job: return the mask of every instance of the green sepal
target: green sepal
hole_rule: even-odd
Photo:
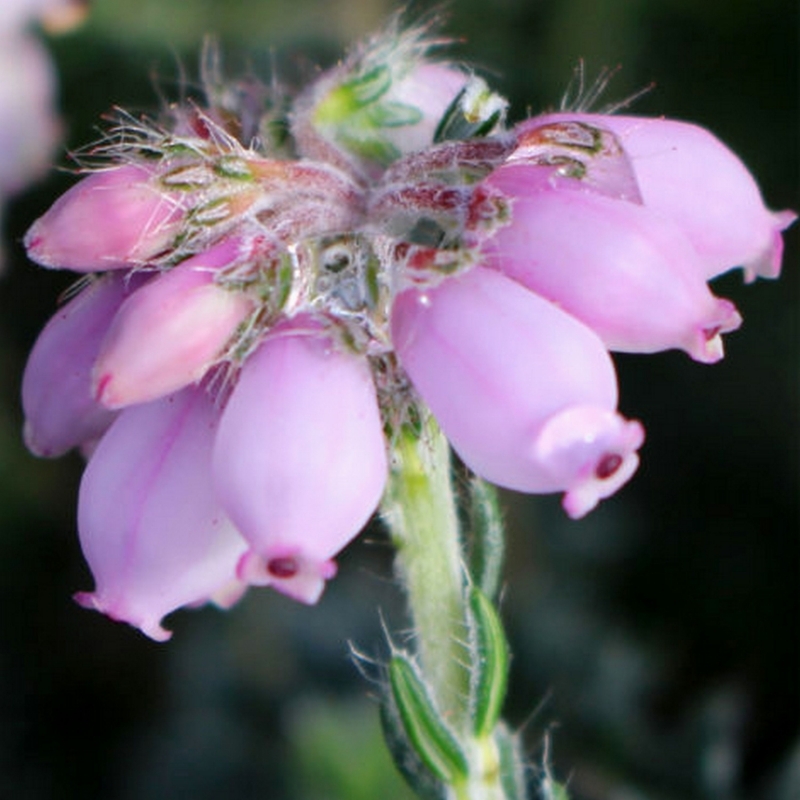
[[[434,144],[446,141],[456,141],[487,136],[503,121],[508,104],[506,99],[490,90],[482,79],[473,76],[454,98],[443,115],[434,134]]]
[[[389,665],[389,680],[394,700],[408,740],[424,764],[439,780],[448,785],[452,785],[462,782],[468,775],[469,767],[467,758],[457,739],[441,718],[415,665],[405,655],[397,654],[391,658]]]
[[[489,599],[496,599],[501,580],[505,546],[504,528],[497,491],[495,487],[474,475],[469,484],[470,533],[469,568],[472,582],[481,589]]]
[[[391,88],[392,79],[391,70],[385,65],[378,65],[362,75],[352,79],[342,85],[341,90],[349,93],[355,107],[360,109],[374,102],[384,95]]]
[[[423,117],[422,112],[416,107],[408,104],[391,101],[377,104],[367,112],[369,121],[375,128],[389,128],[409,126],[419,123]]]
[[[470,624],[474,650],[471,678],[473,732],[479,738],[489,736],[499,721],[507,689],[509,665],[509,650],[502,623],[496,610],[486,594],[476,585],[470,588],[469,599]]]

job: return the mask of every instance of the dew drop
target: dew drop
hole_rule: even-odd
[[[274,578],[285,579],[293,577],[298,573],[299,569],[296,559],[290,557],[272,558],[267,563],[267,570]]]
[[[622,456],[614,453],[610,453],[603,456],[598,463],[595,469],[595,476],[600,480],[606,480],[616,473],[622,464],[623,460]]]

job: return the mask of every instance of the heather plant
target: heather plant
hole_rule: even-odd
[[[177,609],[210,602],[228,609],[252,586],[267,586],[303,603],[315,604],[336,572],[335,558],[378,510],[396,548],[397,574],[409,601],[412,636],[388,633],[387,657],[378,664],[382,723],[395,763],[421,797],[473,800],[531,797],[533,783],[520,738],[501,721],[511,655],[497,608],[505,535],[494,486],[535,494],[560,493],[566,514],[582,518],[635,475],[645,428],[620,414],[613,352],[648,353],[677,348],[703,364],[723,358],[723,337],[742,323],[734,304],[711,293],[709,279],[738,267],[748,281],[779,276],[783,231],[796,219],[792,211],[770,212],[743,163],[711,133],[690,123],[588,111],[581,102],[511,125],[507,103],[479,75],[448,60],[428,25],[405,28],[396,20],[294,96],[282,85],[226,80],[212,47],[204,61],[202,98],[171,105],[154,119],[121,113],[103,139],[77,154],[81,178],[29,230],[24,241],[30,258],[42,266],[81,274],[76,290],[43,330],[30,356],[21,388],[29,450],[51,458],[78,447],[87,458],[78,500],[78,531],[96,586],[75,599],[162,642],[171,636],[162,619]],[[553,800],[566,794],[545,770],[539,791]]]

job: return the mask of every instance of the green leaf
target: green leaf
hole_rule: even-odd
[[[444,784],[432,775],[410,743],[393,697],[388,692],[382,699],[380,710],[380,720],[385,742],[397,769],[410,787],[423,800],[447,800],[448,790]]]
[[[408,740],[422,761],[437,778],[448,785],[460,784],[467,776],[469,767],[466,756],[455,736],[443,721],[413,663],[404,655],[399,654],[392,657],[389,666],[389,679],[393,697]]]
[[[490,735],[499,721],[506,694],[509,668],[509,651],[502,623],[493,605],[484,592],[479,587],[472,587],[469,596],[470,622],[472,630],[475,651],[472,669],[473,730],[478,738]]]
[[[497,491],[494,487],[476,476],[471,479],[469,486],[471,537],[470,560],[470,572],[473,583],[481,588],[488,598],[492,599],[496,598],[501,580],[505,546],[504,529]]]

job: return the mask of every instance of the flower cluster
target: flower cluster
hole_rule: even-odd
[[[106,139],[84,154],[87,174],[34,223],[25,239],[30,258],[44,266],[83,273],[80,290],[51,320],[33,348],[22,383],[27,445],[36,454],[53,457],[79,446],[88,457],[79,497],[79,532],[97,587],[77,599],[160,640],[169,637],[160,620],[174,609],[211,600],[228,606],[250,585],[265,585],[312,604],[336,569],[333,558],[363,526],[382,499],[395,436],[415,425],[424,402],[466,466],[492,483],[529,493],[563,492],[566,513],[579,518],[628,480],[636,469],[644,428],[617,413],[617,382],[609,351],[650,352],[679,347],[701,363],[722,358],[722,336],[742,321],[732,303],[712,295],[706,280],[736,266],[748,278],[778,276],[783,231],[795,215],[768,211],[752,178],[736,156],[705,130],[683,122],[563,111],[506,126],[506,103],[477,76],[433,57],[425,31],[392,29],[364,45],[294,98],[251,82],[225,83],[207,60],[205,101],[171,107],[159,121],[122,118]]]
[[[61,127],[54,109],[55,77],[50,58],[40,41],[28,29],[32,20],[39,20],[48,30],[57,31],[69,27],[78,21],[85,9],[85,0],[5,0],[0,7],[0,74],[4,76],[0,84],[0,212],[5,198],[21,189],[45,170],[60,135]]]

